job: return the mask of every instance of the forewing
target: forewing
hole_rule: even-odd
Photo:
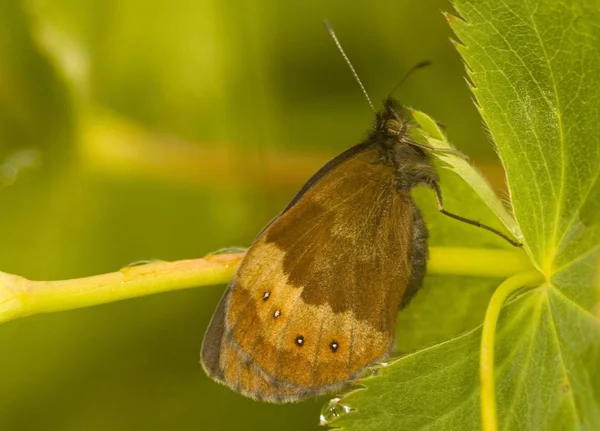
[[[357,377],[366,366],[388,355],[392,345],[397,310],[410,280],[410,254],[415,208],[409,193],[396,189],[393,168],[381,162],[377,149],[365,149],[353,155],[329,170],[263,231],[247,252],[207,332],[203,347],[203,365],[214,378],[249,396],[276,402],[296,400],[332,390]]]

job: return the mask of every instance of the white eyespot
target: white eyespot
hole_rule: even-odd
[[[278,318],[281,314],[281,311],[280,310],[276,310],[273,315],[274,318]]]

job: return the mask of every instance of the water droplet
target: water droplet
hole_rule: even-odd
[[[120,268],[121,270],[133,267],[140,266],[160,261],[161,260],[155,259],[147,259],[143,260],[140,260],[132,262]]]
[[[216,250],[207,254],[206,257],[223,254],[230,254],[245,253],[247,250],[247,248],[234,246],[235,247],[227,247]]]
[[[383,368],[388,366],[390,364],[387,362],[381,362],[369,367],[369,371],[367,375],[365,376],[369,377],[373,377],[380,376],[381,374],[380,370]]]
[[[367,376],[370,377],[376,377],[381,375],[381,374],[378,367],[370,367]]]
[[[320,426],[326,426],[331,422],[349,413],[352,409],[345,405],[340,403],[341,399],[339,398],[334,398],[326,405],[325,405],[321,411],[320,420]]]
[[[132,280],[138,273],[135,269],[140,266],[142,266],[153,263],[160,262],[162,260],[154,259],[150,259],[148,260],[141,260],[130,263],[120,268],[119,270],[123,276],[123,280],[120,285],[124,286],[128,282]]]

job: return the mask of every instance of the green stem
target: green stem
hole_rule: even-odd
[[[431,247],[429,251],[429,260],[427,268],[429,274],[460,275],[464,275],[476,277],[497,278],[506,278],[518,273],[532,269],[531,262],[523,250],[515,248],[511,249],[483,249],[452,247]]]
[[[492,297],[487,308],[483,325],[480,352],[481,409],[482,426],[484,431],[498,431],[495,392],[494,361],[494,352],[496,328],[501,308],[509,296],[524,287],[541,284],[544,279],[542,274],[536,270],[530,270],[512,276],[506,280],[497,288]]]
[[[58,281],[31,281],[19,276],[0,272],[0,323],[29,315],[74,309],[157,293],[230,282],[242,253],[210,255],[204,258],[171,262],[154,262],[143,265],[127,267],[116,272],[78,279]],[[436,274],[468,275],[495,278],[504,278],[530,268],[527,257],[521,250],[432,247],[430,251],[429,273]]]
[[[0,323],[13,319],[30,315],[74,309],[163,292],[202,286],[215,285],[229,282],[242,255],[240,252],[235,254],[210,255],[204,258],[171,262],[158,261],[143,265],[126,267],[116,272],[78,279],[55,281],[31,281],[15,275],[0,273]]]

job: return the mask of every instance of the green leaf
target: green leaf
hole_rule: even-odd
[[[477,366],[481,331],[475,330],[457,338],[404,357],[377,370],[378,376],[365,378],[360,383],[363,387],[352,392],[326,407],[323,412],[324,420],[343,412],[342,406],[351,410],[351,414],[341,415],[332,424],[347,429],[372,430],[481,430]],[[596,429],[594,416],[577,416],[576,403],[583,402],[580,385],[590,383],[580,372],[573,375],[574,386],[570,386],[564,375],[561,361],[555,354],[557,339],[552,330],[552,314],[568,313],[568,303],[541,289],[519,298],[503,309],[505,323],[498,334],[497,376],[500,417],[505,418],[504,429],[560,430],[577,428],[580,424],[582,429]],[[559,339],[571,330],[579,331],[589,346],[597,345],[595,351],[577,348],[578,342],[569,342],[567,357],[582,365],[598,352],[597,346],[600,341],[592,319],[588,318],[557,326]],[[503,384],[516,376],[521,381],[517,388]],[[531,324],[532,317],[548,330],[539,333],[537,326]],[[532,367],[527,373],[523,365]],[[578,418],[577,424],[572,421],[573,416]],[[516,332],[521,335],[515,340]]]
[[[599,385],[600,325],[591,310],[597,301],[594,270],[600,259],[600,224],[598,180],[600,173],[599,117],[600,37],[600,3],[587,1],[566,2],[552,1],[470,2],[458,0],[455,7],[463,19],[451,19],[451,23],[463,45],[457,46],[468,65],[476,99],[505,166],[515,214],[525,238],[525,244],[533,261],[550,281],[539,289],[536,311],[531,317],[525,331],[515,331],[515,342],[505,353],[526,358],[520,365],[522,374],[508,375],[498,383],[497,400],[499,424],[510,428],[561,429],[583,426],[592,429],[600,428]],[[540,411],[556,419],[543,427]],[[521,341],[531,332],[532,341],[525,347]],[[504,346],[498,345],[495,354],[502,355]],[[504,318],[504,325],[510,325],[510,318]],[[564,397],[557,397],[562,389]]]
[[[322,422],[340,416],[331,423],[336,427],[369,431],[389,430],[448,429],[466,429],[465,424],[469,424],[469,429],[476,429],[479,419],[476,394],[470,389],[477,383],[477,369],[467,366],[476,360],[480,331],[474,331],[466,335],[407,356],[386,366],[376,369],[379,375],[362,379],[361,384],[365,389],[359,389],[339,399],[334,400],[322,410]],[[443,387],[439,385],[440,380],[449,383]],[[347,409],[352,411],[348,414],[342,414]]]
[[[503,298],[498,290],[486,315],[484,334],[493,342],[480,350],[480,329],[454,339],[402,357],[360,382],[361,388],[347,394],[323,411],[330,425],[347,429],[437,429],[536,430],[600,429],[600,321],[598,312],[600,252],[600,63],[600,5],[599,1],[521,0],[455,0],[455,8],[460,17],[447,16],[460,41],[457,46],[466,63],[476,101],[504,164],[514,213],[529,258],[545,277],[523,293],[519,284],[510,287],[513,299],[500,309]],[[460,297],[448,297],[445,309],[459,309]],[[420,322],[427,327],[429,318],[421,312]],[[438,319],[434,306],[430,306],[431,319]],[[441,139],[429,130],[429,139]],[[492,364],[496,364],[489,370],[479,364]],[[494,212],[509,227],[501,214]]]
[[[526,239],[526,245],[535,263],[548,274],[598,247],[600,242],[599,213],[590,210],[597,207],[600,199],[599,177],[600,173],[600,84],[600,51],[598,47],[600,39],[600,3],[596,1],[512,1],[506,2],[457,0],[456,9],[464,19],[452,18],[451,23],[462,44],[457,47],[468,65],[475,95],[482,115],[493,137],[506,171],[515,213]],[[578,234],[583,228],[590,237],[583,242]]]

